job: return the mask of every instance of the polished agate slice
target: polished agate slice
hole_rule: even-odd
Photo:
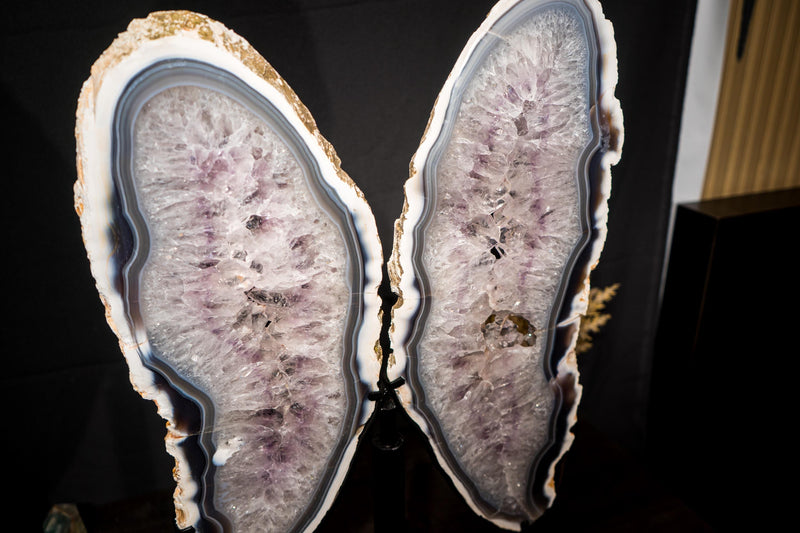
[[[76,185],[76,202],[93,271],[107,314],[131,369],[131,381],[144,397],[155,400],[168,426],[167,449],[175,458],[177,524],[205,531],[300,531],[313,529],[331,503],[355,450],[356,441],[368,414],[365,393],[377,383],[379,361],[374,349],[379,332],[377,285],[380,279],[381,250],[372,213],[305,109],[285,83],[245,41],[214,21],[188,12],[169,12],[134,21],[96,63],[80,97],[77,128],[79,180]]]
[[[400,391],[413,417],[430,436],[439,461],[473,509],[502,527],[519,529],[522,523],[535,520],[553,500],[553,466],[569,445],[580,391],[574,350],[580,317],[586,310],[589,274],[597,261],[604,240],[611,165],[618,161],[622,139],[621,111],[613,93],[616,82],[616,55],[612,28],[595,1],[501,1],[466,46],[438,99],[422,142],[412,161],[403,216],[398,220],[390,272],[400,300],[394,312],[395,375],[407,374],[410,387]]]

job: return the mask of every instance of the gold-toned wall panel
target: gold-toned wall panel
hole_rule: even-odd
[[[715,125],[703,190],[703,198],[707,199],[790,188],[800,186],[800,0],[757,0],[754,5],[743,55],[737,60],[737,51],[744,0],[732,0],[727,32],[725,57]]]

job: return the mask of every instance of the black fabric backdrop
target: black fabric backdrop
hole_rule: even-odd
[[[434,101],[459,52],[492,5],[492,0],[303,0],[227,2],[212,1],[52,2],[34,0],[5,6],[2,21],[2,87],[4,142],[3,241],[3,355],[4,457],[13,466],[6,480],[14,495],[11,508],[26,530],[36,531],[48,505],[60,501],[101,503],[172,488],[171,461],[163,449],[164,424],[152,403],[141,400],[129,385],[126,367],[95,292],[72,203],[74,178],[74,113],[79,90],[93,62],[130,20],[156,10],[182,8],[201,12],[219,20],[250,41],[285,78],[309,109],[374,209],[387,258],[391,243],[392,225],[402,208],[402,184]],[[625,115],[626,137],[622,161],[614,170],[608,242],[592,284],[599,286],[621,283],[618,296],[608,307],[614,318],[596,339],[594,349],[579,359],[584,391],[580,419],[635,455],[643,450],[646,406],[662,264],[685,75],[696,1],[637,2],[606,0],[603,7],[617,34],[620,80],[617,92]]]

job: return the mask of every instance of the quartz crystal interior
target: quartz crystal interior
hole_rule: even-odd
[[[407,372],[410,390],[402,391],[414,419],[429,433],[441,464],[476,511],[503,527],[518,528],[522,522],[535,520],[552,501],[553,466],[568,445],[580,390],[574,351],[579,316],[585,311],[589,272],[597,261],[604,238],[610,165],[618,161],[621,142],[621,112],[613,94],[617,74],[613,32],[596,2],[531,0],[499,3],[469,42],[438,99],[406,185],[406,209],[396,225],[395,247],[390,267],[400,302],[394,312],[397,373]]]
[[[76,202],[98,287],[130,365],[135,387],[157,403],[169,426],[168,448],[176,458],[178,523],[205,531],[299,531],[313,528],[328,507],[343,477],[365,419],[364,392],[378,380],[374,343],[379,335],[377,285],[380,275],[380,246],[371,212],[294,94],[246,43],[217,23],[193,13],[159,13],[134,23],[99,60],[85,86],[78,110],[79,181],[76,186]]]

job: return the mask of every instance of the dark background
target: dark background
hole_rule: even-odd
[[[3,352],[6,366],[0,380],[5,417],[3,455],[11,466],[6,480],[13,493],[9,508],[14,531],[36,531],[53,502],[78,502],[101,522],[108,504],[165,493],[152,513],[171,513],[172,462],[163,449],[164,424],[151,403],[141,399],[128,382],[127,369],[97,297],[72,204],[72,185],[75,179],[74,113],[79,92],[93,62],[131,20],[161,9],[191,9],[217,19],[246,39],[272,64],[302,99],[373,208],[387,257],[391,246],[392,225],[402,208],[402,185],[434,101],[459,52],[494,3],[490,0],[303,0],[263,1],[16,2],[4,8],[2,20],[2,117],[6,133],[3,160]],[[649,524],[664,509],[646,499],[644,491],[622,503],[611,496],[616,483],[651,486],[647,472],[638,470],[645,446],[647,406],[660,281],[686,69],[695,7],[694,0],[643,2],[605,0],[604,9],[616,30],[620,78],[617,93],[624,111],[626,134],[622,162],[614,168],[608,241],[592,284],[601,287],[620,282],[619,294],[608,306],[613,318],[579,362],[584,392],[574,453],[567,456],[560,499],[543,524],[580,524],[583,530],[626,530],[613,516],[627,509]],[[411,525],[429,522],[429,531],[450,530],[460,517],[472,516],[429,458],[427,446],[411,426],[404,426],[408,442],[407,482]],[[333,530],[370,529],[372,508],[371,451],[362,446],[352,473],[324,526]]]

